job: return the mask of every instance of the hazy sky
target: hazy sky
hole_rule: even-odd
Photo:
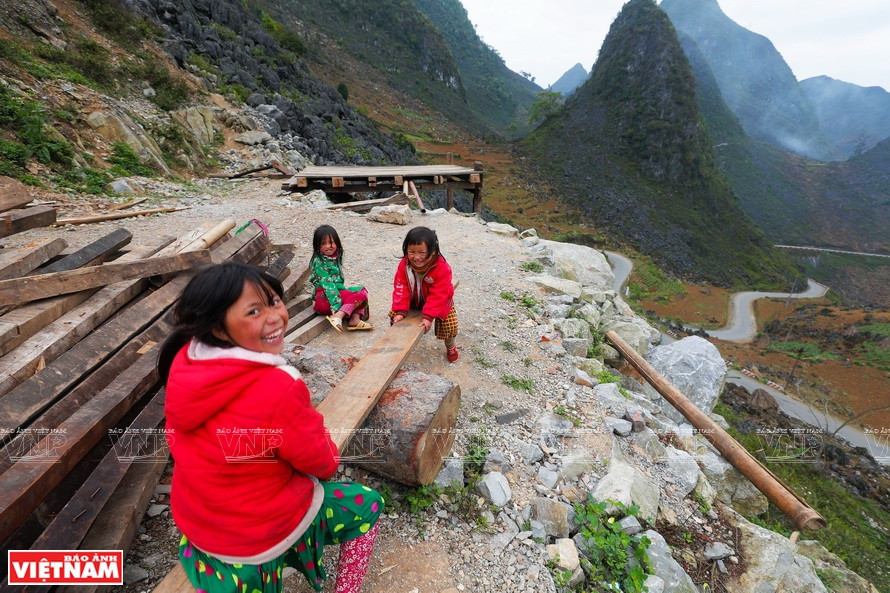
[[[890,0],[718,0],[718,4],[727,16],[738,24],[769,39],[781,54],[799,81],[819,74],[863,86],[880,86],[890,92]],[[594,63],[605,35],[626,0],[460,0],[484,42],[498,51],[511,70],[530,73],[541,87],[546,88],[578,62],[589,72]]]

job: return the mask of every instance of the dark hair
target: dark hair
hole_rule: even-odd
[[[403,256],[407,256],[408,245],[418,245],[422,244],[426,246],[428,251],[428,256],[440,255],[440,251],[437,236],[435,231],[426,227],[418,226],[409,230],[403,242],[402,248]]]
[[[322,225],[317,227],[313,236],[313,258],[322,257],[320,250],[323,239],[330,236],[337,248],[336,260],[338,264],[342,264],[343,254],[343,249],[341,241],[335,229],[329,225]]]
[[[220,347],[233,347],[231,343],[214,335],[213,331],[222,328],[227,311],[241,296],[246,281],[252,284],[268,298],[270,305],[276,298],[283,298],[283,287],[279,280],[251,265],[233,261],[227,261],[220,264],[209,266],[198,272],[189,282],[183,290],[173,310],[174,331],[164,340],[158,358],[158,370],[161,381],[165,384],[174,358],[181,348],[193,338],[208,345]]]

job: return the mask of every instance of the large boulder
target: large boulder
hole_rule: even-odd
[[[606,256],[601,252],[586,246],[545,240],[540,240],[534,248],[548,252],[563,278],[575,281],[584,286],[589,286],[602,290],[612,289],[614,282],[614,275]]]
[[[696,406],[706,414],[710,413],[723,388],[726,372],[726,364],[715,346],[703,338],[696,336],[689,336],[673,343],[652,348],[645,357],[662,376]],[[643,387],[648,395],[660,405],[667,416],[675,422],[681,423],[686,419],[651,386],[647,384]]]

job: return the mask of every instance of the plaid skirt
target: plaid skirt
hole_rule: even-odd
[[[453,305],[446,318],[444,319],[435,318],[435,337],[443,340],[455,338],[458,334],[458,321],[455,307]]]
[[[289,566],[302,573],[315,590],[320,591],[327,576],[322,566],[323,546],[337,544],[357,538],[366,533],[374,526],[383,510],[384,503],[380,494],[362,484],[354,483],[321,482],[324,492],[324,500],[314,520],[293,546],[276,559],[257,565],[225,563],[191,545],[185,536],[180,539],[179,554],[180,562],[197,593],[280,593],[282,589],[281,577],[284,567]]]

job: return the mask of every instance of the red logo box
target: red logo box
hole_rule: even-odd
[[[107,585],[123,585],[123,554],[122,550],[8,550],[8,585],[96,584]]]

